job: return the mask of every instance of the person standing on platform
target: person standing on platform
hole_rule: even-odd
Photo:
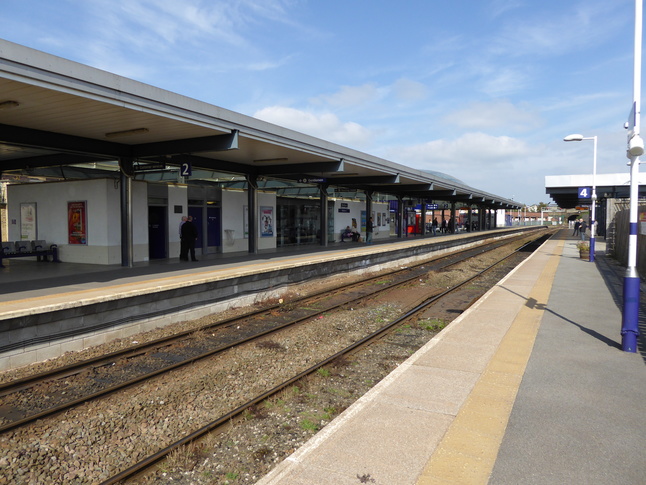
[[[181,247],[183,252],[180,255],[180,260],[184,261],[188,261],[188,254],[190,251],[191,261],[197,261],[195,254],[195,245],[198,235],[197,227],[195,225],[192,221],[192,216],[188,216],[187,220],[181,227]]]
[[[366,229],[366,244],[372,244],[373,228],[373,221],[372,217],[370,217],[367,222]]]
[[[577,219],[574,224],[574,230],[572,236],[577,236],[579,232],[580,224],[581,224],[580,219]]]
[[[581,237],[581,241],[585,241],[586,240],[586,236],[587,224],[585,221],[586,220],[581,220],[581,222],[579,228],[579,232]]]
[[[188,219],[188,217],[186,216],[182,216],[181,221],[178,228],[179,229],[180,245],[180,260],[187,260],[188,248],[186,245],[186,241],[182,238],[182,228],[184,224]]]
[[[432,231],[433,236],[436,236],[438,225],[438,223],[437,218],[434,218],[431,225]]]

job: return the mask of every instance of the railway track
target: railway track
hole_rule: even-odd
[[[0,385],[0,434],[88,401],[102,397],[211,356],[339,308],[416,280],[430,271],[442,271],[476,256],[514,242],[507,240],[465,250],[440,258],[358,281],[353,284],[330,289],[293,301],[286,305],[274,304],[237,317],[214,323],[195,330],[141,344],[110,354]]]
[[[78,380],[94,376],[90,381],[106,384],[104,388],[92,394],[86,393],[59,405],[50,407],[20,418],[14,408],[13,421],[6,420],[0,431],[6,432],[47,416],[87,401],[144,381],[161,374],[247,342],[267,336],[281,329],[292,326],[348,305],[358,305],[360,300],[391,290],[396,286],[409,285],[431,271],[445,271],[449,268],[485,252],[484,246],[397,271],[365,280],[351,287],[344,287],[314,295],[288,305],[274,305],[245,315],[241,318],[231,319],[200,330],[202,337],[195,339],[192,332],[173,340],[164,339],[131,349],[126,352],[88,361],[79,366],[69,366],[47,376],[41,376],[14,382],[0,387],[0,397],[7,402],[14,401],[16,393],[29,394],[29,402],[36,402],[45,395],[66,395],[67,391],[78,387]],[[129,474],[160,460],[171,451],[220,426],[245,410],[288,386],[330,362],[379,337],[391,327],[403,324],[401,320],[396,320],[338,352],[318,361],[313,365],[270,390],[258,395],[166,448],[141,461],[142,465]],[[164,364],[150,372],[141,373],[133,379],[124,379],[116,385],[108,374],[124,374],[123,368],[140,369],[150,365],[150,355]],[[414,318],[432,302],[426,301],[405,318]],[[116,483],[126,477],[119,474],[104,483]],[[486,248],[492,251],[503,244],[498,244]],[[9,415],[6,402],[3,408],[5,416]],[[204,339],[204,334],[212,334],[213,339]],[[241,333],[245,334],[243,339],[233,338]],[[444,297],[453,290],[433,297]],[[192,341],[197,341],[199,345],[192,346]]]
[[[277,394],[297,382],[312,375],[328,364],[336,360],[345,358],[349,355],[360,350],[381,338],[394,328],[403,325],[412,320],[416,320],[438,301],[480,278],[485,274],[513,255],[511,253],[493,264],[440,293],[425,298],[420,303],[400,317],[390,322],[341,350],[318,361],[307,369],[295,375],[269,390],[257,396],[211,422],[201,428],[190,433],[172,444],[101,483],[101,485],[111,485],[120,483],[141,473],[179,448],[193,442],[208,433],[214,432],[240,415],[246,410]],[[529,248],[538,246],[542,238],[522,246],[519,250],[534,250]]]

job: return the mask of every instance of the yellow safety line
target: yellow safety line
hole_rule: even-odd
[[[556,248],[531,291],[529,299],[533,304],[522,307],[493,357],[430,459],[418,480],[416,485],[459,484],[485,484],[489,481],[524,372],[532,350],[560,259],[564,241],[559,241]]]

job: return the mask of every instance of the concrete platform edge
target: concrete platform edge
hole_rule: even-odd
[[[435,351],[443,342],[451,340],[457,332],[469,332],[468,326],[473,316],[481,314],[482,307],[498,292],[509,294],[503,287],[529,264],[534,263],[541,254],[544,261],[537,264],[546,265],[557,242],[553,240],[549,240],[529,258],[511,272],[467,310],[417,352],[380,382],[304,445],[286,459],[271,472],[257,482],[258,485],[297,484],[306,483],[306,479],[300,476],[307,467],[309,476],[313,475],[311,460],[327,442],[332,440],[345,427],[352,426],[352,422],[358,420],[358,416],[363,412],[374,408],[392,386],[406,374],[417,368],[429,367],[420,361]],[[464,396],[453,414],[449,414],[445,429],[441,431],[442,437],[466,400],[478,379],[485,372],[484,367],[481,372],[474,372],[470,387],[461,391]],[[529,295],[515,296],[514,310],[510,309],[506,315],[508,321],[500,339],[507,333],[507,329],[527,302]],[[427,460],[423,460],[415,471],[410,472],[407,482],[402,475],[398,477],[400,484],[414,483],[422,473]],[[323,484],[332,483],[356,483],[356,476],[352,476],[348,482],[342,482],[342,478],[337,476],[330,481],[321,478],[317,483]],[[533,288],[542,271],[534,270],[530,273],[534,276],[530,284],[524,283],[526,287]],[[315,474],[320,477],[333,473],[332,469],[318,469]],[[431,456],[432,449],[427,458]]]

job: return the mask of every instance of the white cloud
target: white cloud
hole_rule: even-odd
[[[535,129],[543,124],[543,121],[538,113],[528,108],[523,107],[519,107],[507,100],[500,99],[489,102],[475,102],[463,109],[451,113],[444,117],[444,122],[452,124],[460,128],[468,130],[499,130],[503,129],[512,132],[527,132]]]
[[[490,17],[495,18],[514,10],[523,6],[523,2],[516,0],[492,0],[487,9]]]
[[[276,60],[266,60],[259,62],[251,63],[247,64],[244,68],[252,71],[260,71],[273,70],[281,67],[289,63],[293,56],[287,56],[283,58]]]
[[[367,104],[379,99],[381,95],[376,85],[370,83],[359,86],[343,86],[335,93],[328,95],[322,95],[314,99],[313,102],[322,102],[331,106],[344,108],[354,106],[358,106]]]
[[[468,186],[506,197],[514,196],[516,200],[535,202],[535,198],[541,199],[543,177],[540,165],[528,163],[529,158],[537,155],[537,147],[531,147],[523,140],[506,136],[493,136],[478,132],[471,132],[454,139],[441,139],[422,144],[403,147],[386,154],[385,158],[422,170],[433,170],[448,174],[462,181]],[[527,190],[531,184],[533,190]],[[525,180],[520,180],[521,175]]]
[[[522,19],[518,16],[508,23],[497,38],[493,39],[491,43],[491,50],[499,55],[515,57],[532,56],[561,55],[579,51],[592,46],[601,44],[609,35],[619,29],[626,20],[626,15],[611,2],[601,2],[591,5],[584,2],[574,6],[564,3],[564,8],[555,14],[551,10],[548,14],[528,16]]]
[[[80,52],[82,61],[94,66],[127,75],[137,71],[134,65],[125,70],[117,70],[127,63],[125,59],[132,59],[131,63],[153,66],[150,71],[153,75],[143,80],[149,80],[159,75],[161,66],[178,71],[199,72],[262,71],[282,67],[291,61],[292,55],[282,51],[278,59],[274,58],[275,51],[267,52],[261,40],[264,32],[257,39],[258,25],[277,24],[285,28],[297,28],[286,13],[291,0],[277,0],[270,2],[259,0],[241,0],[234,2],[195,0],[131,0],[127,1],[93,0],[78,5],[84,19],[82,24],[86,34]],[[174,77],[172,73],[165,73],[164,77]]]
[[[408,102],[420,101],[426,98],[428,94],[427,88],[424,84],[404,78],[396,80],[392,87],[392,91],[396,98]]]
[[[379,86],[373,83],[368,83],[356,86],[342,86],[337,92],[316,97],[310,101],[314,104],[325,104],[335,108],[362,108],[372,105],[380,101],[386,101],[387,98],[392,97],[398,101],[402,101],[407,103],[420,101],[428,97],[427,87],[422,83],[405,78],[400,78],[390,85],[383,86]]]
[[[273,106],[264,108],[256,112],[253,116],[259,119],[304,133],[349,147],[358,148],[367,146],[372,136],[371,131],[355,122],[342,122],[335,114],[329,113],[316,114],[292,108],[280,106]]]
[[[397,149],[390,152],[388,158],[403,164],[421,169],[439,170],[463,179],[458,173],[468,173],[473,170],[480,171],[485,167],[487,172],[521,163],[532,152],[527,144],[522,140],[506,136],[493,136],[478,132],[471,132],[451,140],[443,139],[431,141],[426,143]]]
[[[532,83],[530,76],[527,76],[523,69],[516,66],[510,67],[506,67],[499,65],[489,65],[479,73],[483,76],[480,81],[481,85],[479,89],[489,96],[494,97],[505,96],[523,91]]]

